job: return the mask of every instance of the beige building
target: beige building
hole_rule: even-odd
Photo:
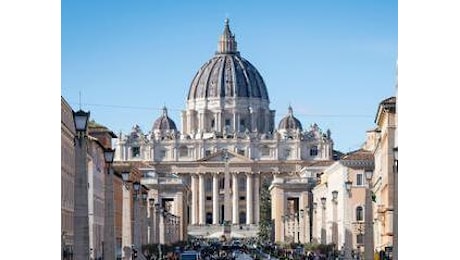
[[[369,199],[366,203],[366,195],[370,196],[370,192],[365,172],[374,170],[373,156],[371,152],[361,149],[356,151],[348,153],[339,160],[326,169],[318,178],[318,184],[312,189],[313,197],[313,241],[317,243],[328,244],[332,243],[336,245],[336,249],[356,255],[363,253],[365,248],[365,235],[366,231],[365,218],[366,211],[373,209]],[[350,191],[346,189],[346,182],[351,182]]]
[[[218,49],[214,56],[200,68],[192,80],[188,93],[185,110],[181,114],[181,131],[177,129],[176,124],[168,115],[168,110],[164,108],[162,114],[154,123],[150,131],[145,132],[137,126],[133,127],[132,132],[127,134],[120,134],[115,142],[116,154],[115,160],[121,163],[130,162],[142,162],[147,167],[139,167],[143,174],[142,183],[152,189],[149,193],[162,206],[166,200],[170,203],[175,216],[179,217],[181,225],[181,239],[185,238],[187,234],[209,236],[218,235],[222,230],[220,224],[225,222],[232,224],[232,236],[255,236],[261,218],[259,209],[261,184],[263,180],[273,181],[270,191],[272,195],[272,217],[275,228],[275,241],[282,241],[283,225],[282,217],[288,211],[297,212],[309,206],[309,181],[317,172],[321,172],[333,162],[333,143],[330,130],[323,131],[315,123],[304,129],[290,106],[282,120],[275,126],[275,111],[270,109],[270,100],[264,80],[258,71],[250,62],[243,58],[237,48],[237,43],[226,19],[224,30],[218,42]],[[310,234],[308,220],[296,240],[309,241]]]
[[[73,110],[64,98],[61,96],[61,224],[62,258],[65,259],[70,259],[71,252],[73,251],[73,224],[74,202],[74,190],[75,168],[75,150],[74,146],[75,130],[73,116]]]
[[[393,239],[395,234],[397,234],[397,226],[394,226],[395,201],[397,201],[397,188],[395,188],[395,177],[397,173],[394,168],[395,162],[394,148],[397,147],[396,138],[397,123],[396,102],[396,97],[391,97],[384,100],[379,104],[375,120],[377,128],[368,132],[368,136],[366,144],[366,149],[372,151],[375,161],[375,173],[373,177],[373,190],[376,201],[373,214],[374,218],[374,241],[375,247],[378,251],[388,249],[393,247]]]

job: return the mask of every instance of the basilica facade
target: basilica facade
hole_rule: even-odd
[[[270,109],[269,93],[262,76],[254,66],[239,53],[235,36],[231,31],[227,18],[214,56],[200,68],[191,81],[185,107],[181,114],[181,128],[170,118],[166,106],[155,121],[151,129],[143,130],[136,124],[130,133],[119,134],[115,142],[116,153],[115,162],[138,162],[143,176],[141,183],[150,188],[149,196],[179,218],[182,233],[210,235],[213,228],[225,222],[233,224],[240,230],[256,230],[260,219],[260,193],[263,183],[268,183],[271,196],[272,219],[274,226],[275,241],[284,241],[287,233],[293,232],[293,241],[308,242],[311,238],[311,222],[309,215],[312,200],[311,189],[316,183],[316,176],[334,162],[333,141],[329,130],[323,131],[315,122],[305,129],[295,115],[290,105],[280,122],[275,122],[275,111]],[[297,214],[297,221],[290,226],[285,225],[285,216]]]

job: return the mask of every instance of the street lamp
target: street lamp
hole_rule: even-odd
[[[75,152],[75,169],[74,192],[74,217],[73,221],[74,229],[74,253],[75,259],[89,259],[89,228],[88,205],[88,185],[87,162],[87,144],[86,140],[87,136],[87,128],[90,112],[85,112],[81,110],[73,112],[73,116],[76,133],[77,142],[75,144],[76,147]]]
[[[114,157],[115,149],[108,148],[104,150],[104,156],[105,162],[107,166],[107,174],[105,186],[105,198],[104,233],[104,259],[115,259],[115,251],[116,247],[115,238],[115,232],[114,207],[113,202],[114,198],[113,185],[113,177],[111,166],[113,162]]]
[[[373,228],[372,197],[371,193],[372,189],[372,180],[373,172],[374,171],[370,170],[369,171],[365,171],[365,175],[367,180],[368,186],[366,190],[365,205],[366,203],[365,218],[365,227],[364,232],[365,240],[364,249],[365,259],[373,259],[374,252],[373,233]]]
[[[348,196],[346,197],[345,198],[345,208],[344,206],[345,214],[345,229],[344,244],[345,258],[346,260],[351,259],[351,244],[352,238],[350,220],[350,210],[351,210],[348,204],[349,204],[349,199],[352,195],[351,191],[352,185],[352,181],[348,180],[343,184],[345,184],[345,188]]]
[[[321,244],[326,244],[326,233],[325,220],[326,202],[326,197],[321,197],[322,210],[321,231]]]
[[[133,181],[134,197],[134,214],[133,218],[134,220],[134,224],[133,241],[134,249],[139,250],[140,248],[140,244],[139,237],[140,239],[139,220],[139,211],[138,194],[141,186],[139,182],[135,181],[134,183]]]

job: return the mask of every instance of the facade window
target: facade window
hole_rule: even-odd
[[[230,127],[231,125],[231,120],[229,119],[225,119],[225,125],[226,127]]]
[[[317,146],[313,146],[312,148],[311,146],[310,152],[310,156],[317,156],[318,154],[318,150]]]
[[[219,183],[219,189],[224,189],[225,185],[225,177],[221,177],[223,178],[220,178]]]
[[[245,196],[240,196],[239,199],[241,200],[245,200]]]
[[[292,154],[292,150],[290,149],[286,149],[285,152],[286,158],[290,157]]]
[[[241,149],[237,149],[237,153],[240,155],[244,155],[243,156],[245,155],[245,150]]]
[[[205,157],[210,156],[211,155],[211,151],[210,150],[206,150],[205,153]]]
[[[212,189],[212,179],[208,178],[206,178],[205,181],[205,190],[207,191],[211,191]]]
[[[363,184],[363,175],[362,173],[358,173],[356,176],[356,185],[358,186],[362,186]]]
[[[161,150],[160,153],[160,157],[161,159],[166,158],[167,155],[167,151],[165,150]]]
[[[181,146],[179,149],[179,157],[188,157],[188,148],[185,146]]]
[[[206,224],[212,224],[213,215],[212,212],[207,212],[206,215]]]
[[[140,155],[140,147],[132,147],[132,156],[135,157],[139,157]]]
[[[357,234],[356,238],[356,242],[357,244],[361,244],[361,246],[364,242],[364,239],[363,234]]]
[[[246,183],[247,185],[246,178],[244,177],[240,177],[242,178],[238,178],[238,186],[240,190],[246,190]]]
[[[268,146],[264,145],[261,149],[261,152],[262,156],[270,156],[270,148]]]
[[[246,121],[243,119],[241,119],[240,122],[240,131],[245,131],[246,127]]]
[[[213,118],[211,121],[211,129],[214,129],[215,125],[215,121]]]
[[[356,221],[363,221],[363,208],[362,206],[358,206],[356,209]]]
[[[207,196],[206,199],[207,201],[211,201],[212,199],[212,197],[211,196]]]

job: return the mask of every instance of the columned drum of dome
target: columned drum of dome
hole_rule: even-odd
[[[273,132],[274,112],[269,109],[269,98],[267,88],[261,75],[252,64],[241,56],[237,49],[237,42],[229,27],[229,22],[226,18],[224,31],[220,38],[218,45],[218,50],[212,58],[201,67],[192,80],[188,94],[186,111],[182,114],[182,132],[189,135],[214,132],[219,134],[228,133],[255,132]]]

